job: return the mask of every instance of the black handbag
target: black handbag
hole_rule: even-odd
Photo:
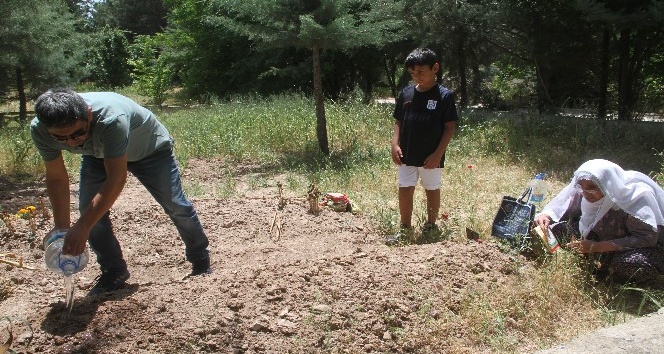
[[[492,236],[511,241],[514,241],[529,234],[533,222],[536,209],[535,205],[528,202],[533,189],[528,187],[518,199],[510,196],[504,196],[492,225]]]

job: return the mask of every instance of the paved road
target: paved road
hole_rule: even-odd
[[[598,330],[576,338],[566,343],[561,344],[549,349],[536,352],[535,354],[636,354],[664,354],[664,307],[657,312],[643,317],[638,318],[626,323]]]

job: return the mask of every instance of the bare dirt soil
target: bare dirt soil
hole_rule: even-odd
[[[384,238],[364,215],[323,209],[320,215],[310,214],[306,195],[285,195],[283,208],[279,208],[279,177],[271,177],[267,186],[252,190],[241,183],[251,172],[237,173],[239,196],[224,200],[205,195],[192,198],[209,237],[214,272],[211,276],[184,278],[190,270],[174,226],[141,185],[132,176],[110,213],[132,275],[126,288],[110,295],[85,297],[99,271],[93,255],[87,268],[75,276],[76,290],[72,313],[65,319],[63,278],[44,269],[43,252],[37,245],[52,223],[38,218],[36,243],[28,242],[25,220],[16,220],[14,236],[2,225],[1,253],[15,253],[36,271],[1,265],[0,292],[10,290],[8,297],[0,301],[0,331],[6,341],[10,328],[14,336],[11,349],[20,353],[403,353],[473,353],[492,352],[476,329],[458,314],[471,294],[490,292],[497,288],[521,287],[529,262],[501,252],[496,244],[459,238],[429,245],[393,247],[383,245]],[[14,211],[37,202],[37,197],[45,195],[43,185],[12,183],[0,180],[0,204],[4,211]],[[216,176],[208,162],[190,161],[183,179],[197,178],[204,190],[212,190],[223,176]],[[516,321],[507,319],[513,350],[529,353],[537,349]],[[72,192],[75,196],[78,184],[72,183]]]

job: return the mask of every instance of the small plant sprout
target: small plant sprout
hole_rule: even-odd
[[[39,196],[38,199],[39,204],[42,214],[42,219],[45,220],[49,220],[50,218],[50,214],[49,209],[46,204],[46,200],[43,196]]]
[[[0,217],[2,221],[7,228],[9,232],[10,235],[14,235],[16,232],[16,228],[15,228],[12,215],[4,211],[3,211],[1,212],[0,213]]]

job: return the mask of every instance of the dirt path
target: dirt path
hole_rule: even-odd
[[[555,346],[550,349],[537,352],[536,354],[575,354],[579,353],[598,354],[652,354],[664,352],[664,339],[661,334],[664,329],[664,307],[657,312],[657,313],[638,318],[626,323],[602,329],[583,335],[568,342]]]

